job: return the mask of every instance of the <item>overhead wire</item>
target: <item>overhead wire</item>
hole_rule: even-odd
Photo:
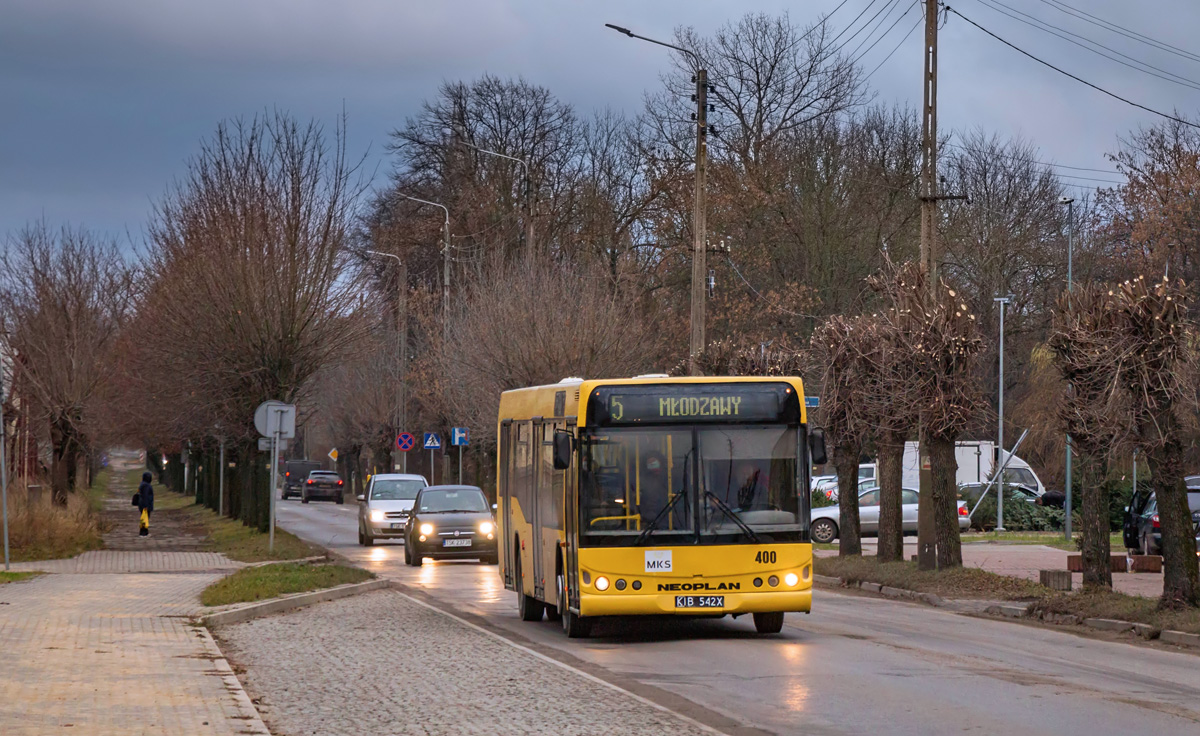
[[[854,58],[853,63],[857,64],[879,44],[885,37],[889,36],[892,32],[908,15],[917,4],[918,0],[913,0],[881,35],[878,36],[861,54],[857,54]]]
[[[1160,50],[1194,62],[1200,62],[1200,55],[1158,40],[1146,35],[1119,26],[1059,0],[1038,0],[1041,2],[1063,13],[1103,29]]]
[[[922,14],[910,29],[900,41],[884,58],[873,70],[864,77],[864,81],[869,80],[899,49],[908,39],[916,29],[920,26],[924,19]]]
[[[780,306],[776,303],[769,299],[760,292],[748,281],[737,267],[730,255],[726,254],[729,264],[735,273],[751,292],[755,294],[760,300],[767,303],[770,307],[788,315],[802,318],[815,319],[819,319],[817,315],[798,313]]]
[[[1195,90],[1200,91],[1200,82],[1182,76],[1140,60],[1084,36],[1054,25],[1006,4],[1000,0],[977,0],[982,4],[996,12],[1019,22],[1057,37],[1097,55],[1124,66],[1154,77]],[[1098,50],[1086,44],[1091,44],[1130,61],[1132,64]],[[1068,35],[1083,41],[1072,40]]]
[[[1128,105],[1181,124],[1200,129],[1200,125],[1173,115],[1162,112],[1136,102],[1112,92],[1050,63],[1010,42],[972,20],[956,9],[947,6],[947,12],[952,12],[963,20],[989,36],[1025,56],[1057,72],[1093,89]]]
[[[873,42],[860,54],[860,48],[874,37],[879,28],[884,26],[894,11],[904,0],[892,0],[891,4],[875,25],[850,53],[855,63],[871,50],[885,36],[892,31],[904,16],[918,0],[912,0],[912,3],[905,7],[900,17],[889,26],[886,31]]]

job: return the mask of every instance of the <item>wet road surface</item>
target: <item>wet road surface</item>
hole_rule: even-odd
[[[357,544],[357,506],[278,501],[278,523],[293,533],[327,547],[382,576],[398,580],[446,608],[487,621],[487,626],[535,649],[555,652],[586,669],[603,670],[612,681],[723,731],[736,734],[1021,734],[1084,735],[1146,733],[1200,733],[1200,656],[1167,649],[1092,638],[1029,625],[969,617],[921,605],[816,589],[812,615],[789,614],[782,634],[765,637],[755,635],[750,618],[691,621],[629,621],[599,626],[591,640],[567,640],[556,622],[526,623],[518,619],[514,592],[504,590],[496,567],[473,562],[426,562],[420,569],[406,566],[401,542],[378,542],[368,549]]]

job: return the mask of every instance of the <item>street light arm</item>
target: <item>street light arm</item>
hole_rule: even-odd
[[[690,50],[675,45],[639,35],[625,28],[611,24],[606,23],[605,26],[632,38],[639,39],[678,51],[691,57],[699,68],[702,64],[697,54]]]
[[[528,164],[524,159],[508,155],[482,148],[464,140],[458,141],[466,146],[482,153],[513,161],[521,165],[525,176],[528,180]]]
[[[442,208],[445,214],[445,224],[448,229],[449,226],[449,215],[448,208],[444,205],[434,202],[425,200],[401,193],[397,192],[396,194],[401,197],[416,202]]]
[[[389,257],[397,260],[398,264],[403,266],[403,261],[399,256],[394,254],[367,249],[366,252],[369,254],[373,255]]]

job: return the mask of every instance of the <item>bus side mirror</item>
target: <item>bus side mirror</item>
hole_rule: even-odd
[[[810,430],[808,437],[808,441],[810,456],[810,460],[812,464],[821,465],[827,462],[827,457],[825,437],[823,429],[819,428],[815,428]]]
[[[572,448],[572,437],[569,433],[560,430],[555,432],[554,437],[553,462],[553,466],[555,470],[565,470],[570,467]]]

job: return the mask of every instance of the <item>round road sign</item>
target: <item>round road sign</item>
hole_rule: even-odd
[[[412,450],[415,446],[416,440],[415,436],[411,433],[407,432],[403,432],[398,435],[396,439],[396,445],[399,450],[405,452]]]

